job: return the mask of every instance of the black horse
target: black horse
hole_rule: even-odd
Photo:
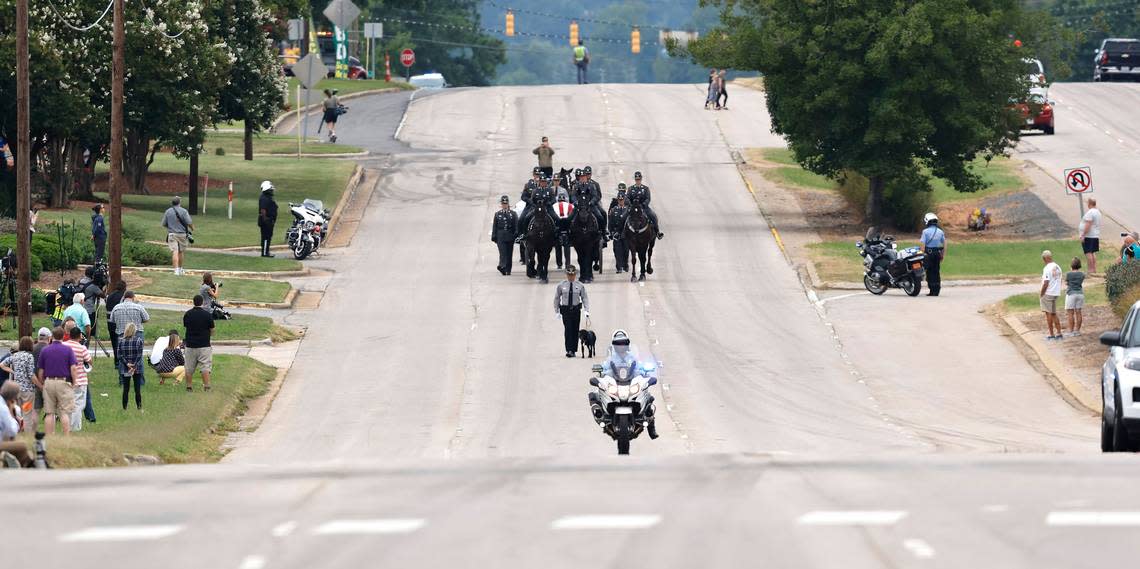
[[[565,189],[570,192],[573,182],[575,181],[573,175],[574,173],[572,169],[561,168],[557,178],[557,186]]]
[[[633,205],[627,218],[623,233],[623,238],[628,249],[630,262],[632,265],[630,282],[645,281],[645,274],[654,274],[651,260],[656,239],[656,235],[653,229],[648,216],[640,205]],[[637,271],[637,264],[639,260],[641,271],[640,276]]]
[[[537,278],[543,283],[548,283],[548,264],[555,241],[556,234],[554,223],[543,206],[535,213],[528,227],[523,243],[526,249],[527,261],[527,277],[532,278]]]
[[[597,218],[590,212],[578,209],[572,219],[570,225],[570,240],[575,250],[580,268],[579,279],[585,284],[593,281],[593,272],[599,264],[597,254],[599,250],[602,234]]]

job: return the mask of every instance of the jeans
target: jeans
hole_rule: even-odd
[[[120,383],[122,386],[122,407],[125,411],[128,405],[130,388],[133,382],[135,392],[135,401],[138,409],[142,410],[142,398],[141,389],[143,382],[143,375],[140,373],[136,373],[132,376],[120,376]]]
[[[94,239],[95,259],[96,261],[101,260],[105,258],[105,251],[106,237],[97,237]]]
[[[587,76],[587,72],[588,64],[584,62],[576,63],[577,71],[577,80],[578,84],[588,84]]]

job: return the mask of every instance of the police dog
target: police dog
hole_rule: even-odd
[[[585,329],[579,330],[579,337],[581,348],[582,358],[588,357],[591,358],[595,357],[596,333],[591,330]]]

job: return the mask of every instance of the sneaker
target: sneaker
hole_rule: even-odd
[[[0,452],[0,460],[3,464],[5,468],[19,469],[21,466],[19,462],[15,456],[7,451],[2,451],[4,452]]]

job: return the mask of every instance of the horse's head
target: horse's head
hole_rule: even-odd
[[[626,218],[626,223],[627,227],[635,231],[641,231],[649,226],[649,218],[642,205],[640,204],[632,204],[629,209],[629,212]]]
[[[569,169],[561,168],[558,177],[558,185],[564,188],[569,189],[573,180],[573,170]]]

